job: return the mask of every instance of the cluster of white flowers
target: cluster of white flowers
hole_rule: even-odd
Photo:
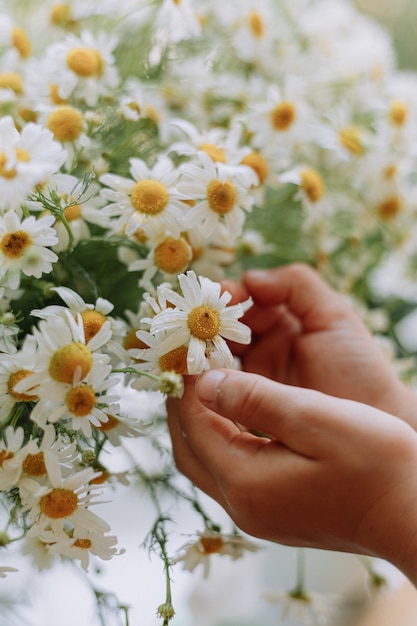
[[[17,0],[0,5],[0,489],[16,526],[24,529],[27,542],[36,540],[49,560],[55,555],[78,558],[86,570],[91,553],[105,559],[117,553],[116,538],[107,534],[110,527],[88,509],[98,486],[113,477],[101,462],[100,452],[149,432],[140,419],[125,415],[120,406],[120,381],[133,390],[147,389],[180,396],[183,376],[215,367],[235,366],[227,341],[250,343],[250,331],[240,320],[252,302],[229,305],[232,295],[221,290],[220,281],[227,275],[238,276],[242,266],[264,256],[266,262],[305,261],[317,267],[333,284],[353,297],[364,315],[381,297],[380,283],[385,285],[384,298],[401,295],[400,285],[409,284],[415,265],[417,170],[417,77],[397,69],[389,35],[345,0],[221,0],[102,1]],[[197,553],[193,547],[184,560],[192,570]],[[211,532],[206,528],[199,537],[199,547]],[[391,289],[380,278],[392,273]],[[14,568],[1,567],[0,577]]]

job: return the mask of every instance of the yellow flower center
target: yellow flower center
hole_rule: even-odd
[[[50,12],[50,20],[53,25],[61,27],[66,26],[71,20],[71,9],[69,5],[65,3],[57,3],[52,6]]]
[[[307,168],[301,172],[301,185],[302,189],[309,199],[310,201],[314,203],[318,201],[322,198],[325,189],[323,180],[320,174],[315,170],[311,168]]]
[[[339,133],[339,140],[343,147],[353,154],[359,156],[363,154],[364,150],[361,140],[361,135],[360,131],[357,127],[353,126],[349,126],[342,129]]]
[[[6,461],[14,457],[14,453],[4,449],[0,449],[0,468],[2,468],[5,461]]]
[[[147,105],[143,108],[145,108],[145,117],[154,122],[157,126],[160,120],[160,117],[155,108],[149,105]]]
[[[237,191],[233,184],[228,181],[222,183],[216,179],[210,182],[207,189],[207,198],[209,206],[211,209],[220,215],[230,212],[234,208],[237,198]]]
[[[156,215],[163,211],[167,205],[169,198],[168,192],[165,186],[159,181],[150,179],[146,179],[137,182],[134,186],[131,193],[131,201],[136,211],[149,215]]]
[[[49,115],[46,124],[48,128],[54,135],[57,140],[61,142],[69,142],[74,141],[81,135],[83,128],[83,118],[81,113],[75,107],[63,105],[55,109]]]
[[[391,165],[386,166],[384,170],[383,171],[383,177],[388,180],[392,180],[396,177],[398,173],[398,169],[396,165],[395,164],[391,164]]]
[[[59,94],[59,89],[58,85],[54,84],[50,84],[49,87],[49,96],[52,103],[56,105],[61,105],[65,103],[66,102]]]
[[[84,417],[90,414],[92,410],[97,404],[97,399],[93,388],[88,385],[79,385],[71,389],[67,392],[65,400],[69,410],[75,417]]]
[[[30,371],[24,369],[13,373],[9,378],[7,388],[8,393],[14,398],[18,401],[23,402],[28,402],[32,401],[37,400],[38,396],[23,393],[19,393],[14,390],[15,385],[22,380],[23,380],[34,373]]]
[[[211,340],[217,335],[220,328],[220,315],[217,310],[207,305],[202,305],[195,308],[189,313],[187,321],[188,327],[192,335],[203,340]]]
[[[269,170],[268,164],[264,158],[260,154],[256,152],[252,152],[243,158],[241,162],[242,165],[245,165],[253,169],[257,175],[259,180],[259,184],[263,184],[268,176]]]
[[[188,348],[185,346],[181,346],[173,350],[160,357],[159,362],[160,369],[165,372],[166,371],[173,371],[178,374],[183,375],[187,374],[187,358]]]
[[[407,105],[403,102],[399,100],[394,100],[391,104],[389,115],[391,122],[395,125],[399,127],[403,126],[406,122],[408,118],[409,112]]]
[[[192,259],[192,249],[183,238],[176,239],[172,237],[168,237],[165,241],[156,246],[154,253],[154,264],[162,271],[171,274],[178,274],[184,271],[188,266]]]
[[[11,179],[15,177],[17,173],[15,168],[8,167],[8,160],[6,154],[2,151],[0,151],[0,176],[1,176],[7,179]],[[16,158],[18,162],[27,162],[30,160],[30,156],[29,152],[24,149],[17,147],[15,150]]]
[[[109,431],[115,429],[121,421],[114,416],[110,414],[107,414],[108,420],[107,422],[101,422],[99,426],[96,426],[97,429],[103,432]]]
[[[87,550],[91,548],[92,544],[91,540],[87,539],[78,538],[73,544],[73,547],[76,547],[81,549],[85,549]]]
[[[24,90],[23,87],[23,82],[21,78],[17,73],[13,72],[6,73],[0,73],[0,89],[10,89],[17,95],[22,95]]]
[[[402,208],[402,204],[401,199],[396,196],[388,198],[381,202],[378,206],[377,211],[379,215],[382,219],[390,219],[394,217],[401,212]]]
[[[102,327],[106,321],[106,317],[98,311],[92,310],[86,310],[81,313],[81,316],[83,323],[86,343],[99,332]]]
[[[143,341],[138,338],[136,334],[137,330],[133,329],[129,331],[124,339],[123,345],[126,350],[133,349],[145,349],[149,347]]]
[[[44,476],[47,472],[44,458],[44,454],[42,451],[35,454],[28,454],[24,460],[22,466],[23,471],[32,476],[37,477]]]
[[[226,163],[226,155],[223,149],[215,144],[203,142],[198,147],[199,150],[205,152],[210,157],[213,162],[217,162]]]
[[[86,47],[77,47],[68,51],[66,58],[68,68],[81,78],[99,77],[102,73],[104,68],[104,60],[98,51],[92,48]]]
[[[0,242],[0,250],[3,255],[13,260],[19,258],[23,255],[25,250],[32,244],[32,240],[28,233],[24,231],[16,231],[13,233],[8,233],[3,236]]]
[[[69,222],[75,221],[81,217],[81,206],[78,204],[71,204],[65,208],[63,212],[65,219]]]
[[[71,490],[60,488],[54,488],[52,491],[41,497],[39,505],[42,513],[51,519],[62,519],[70,516],[78,509],[78,496]]]
[[[288,130],[295,121],[297,116],[296,108],[291,102],[287,101],[282,101],[272,110],[270,115],[271,119],[272,128],[276,131],[280,131],[280,132]]]
[[[55,351],[51,358],[48,371],[51,378],[58,382],[72,384],[76,374],[79,374],[79,381],[89,373],[93,364],[92,354],[88,347],[79,342],[73,342],[62,347]]]
[[[25,30],[18,27],[14,27],[12,31],[12,41],[13,45],[18,51],[22,59],[28,58],[32,52],[31,43],[27,34]]]
[[[263,37],[264,31],[264,24],[262,19],[260,15],[256,10],[252,10],[249,15],[249,27],[254,37],[259,39]]]
[[[203,553],[207,555],[218,553],[223,549],[224,543],[223,539],[219,536],[220,537],[212,536],[202,536],[199,542],[202,548]]]

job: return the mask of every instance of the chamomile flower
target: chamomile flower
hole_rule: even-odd
[[[70,312],[66,311],[64,316],[50,316],[45,320],[41,320],[38,327],[34,329],[33,334],[37,343],[37,355],[34,373],[15,384],[15,390],[20,393],[27,393],[28,389],[35,388],[40,398],[48,398],[49,391],[61,386],[76,385],[88,375],[96,363],[105,366],[109,363],[109,357],[99,351],[111,338],[110,322],[106,321],[97,333],[86,342],[83,321],[79,314],[75,320]]]
[[[188,198],[178,192],[175,187],[179,177],[179,171],[175,169],[171,160],[166,157],[160,157],[152,168],[148,167],[143,160],[136,158],[130,158],[130,171],[132,179],[125,178],[112,174],[104,174],[99,181],[110,188],[101,191],[101,196],[110,202],[109,206],[115,215],[121,216],[114,226],[116,231],[124,228],[127,236],[131,236],[140,229],[149,237],[157,237],[164,233],[178,237],[183,227],[185,208],[185,204],[180,200]]]
[[[156,315],[151,322],[150,332],[161,337],[167,352],[175,350],[183,346],[188,346],[187,357],[187,368],[189,374],[196,374],[212,367],[233,367],[233,356],[225,340],[246,344],[250,342],[250,329],[238,320],[252,304],[251,299],[235,305],[227,306],[231,299],[231,293],[225,292],[221,293],[221,286],[205,277],[198,277],[192,270],[178,277],[183,296],[170,289],[163,290],[165,296],[176,308],[168,308]]]
[[[282,606],[281,615],[281,621],[285,621],[287,618],[292,617],[308,626],[325,626],[328,622],[329,613],[333,610],[335,598],[321,594],[305,591],[277,590],[262,594],[264,599],[273,604],[278,604]]]
[[[243,167],[244,171],[213,162],[206,152],[199,152],[198,155],[200,163],[189,163],[180,167],[185,180],[178,185],[179,191],[196,200],[196,204],[187,211],[187,227],[191,228],[198,225],[204,230],[208,238],[220,223],[224,224],[231,237],[235,238],[241,234],[245,218],[245,211],[250,211],[253,203],[248,191],[256,176],[250,174],[249,168]],[[244,184],[243,178],[246,178],[246,184]]]
[[[182,562],[185,570],[192,572],[198,565],[202,565],[205,579],[209,574],[210,558],[215,554],[222,556],[227,555],[233,560],[240,558],[244,555],[245,551],[253,552],[258,550],[259,546],[242,536],[235,534],[229,535],[207,529],[202,532],[197,534],[197,538],[186,543],[181,550],[184,553],[174,559],[175,563]]]
[[[42,538],[43,533],[51,531],[58,536],[70,525],[76,532],[86,532],[91,531],[106,532],[110,530],[109,524],[89,510],[89,506],[97,502],[92,500],[97,496],[98,486],[91,483],[97,474],[90,467],[62,478],[59,466],[57,464],[51,477],[49,486],[41,486],[37,481],[28,479],[25,484],[28,496],[24,506],[33,524],[28,532],[28,536]]]
[[[115,555],[119,553],[116,545],[117,541],[117,537],[106,534],[102,532],[77,529],[77,530],[69,535],[65,532],[61,539],[63,540],[50,544],[50,552],[73,559],[79,560],[83,569],[88,572],[91,555],[97,556],[103,560],[109,560]]]
[[[52,226],[56,219],[51,215],[46,215],[37,219],[32,215],[21,220],[15,211],[9,210],[2,217],[0,214],[0,281],[12,289],[17,289],[20,284],[22,274],[39,278],[44,274],[51,273],[53,264],[58,260],[57,255],[49,248],[58,242],[56,231]]]
[[[66,153],[58,142],[54,141],[52,133],[40,125],[32,123],[25,125],[20,133],[16,128],[13,118],[5,115],[0,121],[0,209],[17,208],[25,198],[27,194],[31,193],[36,185],[43,182],[48,176],[58,171],[65,160]]]
[[[119,84],[120,80],[114,61],[113,52],[117,44],[115,37],[103,32],[96,35],[87,30],[83,30],[79,37],[69,34],[61,41],[51,44],[47,49],[45,55],[51,80],[57,87],[59,97],[66,101],[71,95],[90,106],[95,106],[101,96],[111,96]]]
[[[193,0],[163,0],[158,12],[156,19],[156,23],[166,31],[168,40],[173,43],[188,39],[199,35],[201,31],[201,27]]]
[[[11,426],[7,426],[0,441],[0,491],[7,491],[16,486],[20,478],[22,470],[22,461],[26,454],[26,444],[24,444],[24,433],[23,428],[19,427],[15,430]]]
[[[117,354],[123,359],[123,352],[120,348],[120,343],[125,333],[125,323],[108,315],[113,310],[114,306],[111,302],[103,298],[99,297],[94,304],[88,304],[73,290],[67,287],[56,287],[52,289],[64,301],[67,306],[53,305],[47,306],[42,309],[35,309],[31,311],[31,315],[43,319],[47,319],[51,316],[57,316],[66,317],[68,310],[71,311],[75,319],[80,314],[83,326],[85,341],[88,343],[101,329],[106,322],[109,322],[112,337],[106,343],[106,351]]]
[[[23,402],[35,402],[37,399],[36,390],[28,389],[26,393],[19,393],[14,388],[17,383],[34,372],[36,357],[36,343],[33,337],[28,334],[20,350],[7,357],[3,357],[0,363],[0,422],[4,421],[10,414],[16,404]]]
[[[70,422],[70,428],[76,431],[80,430],[86,437],[90,437],[92,433],[92,425],[97,427],[109,420],[105,409],[110,405],[119,401],[119,396],[108,394],[108,389],[117,384],[118,378],[110,376],[112,366],[97,362],[92,365],[91,369],[81,381],[72,383],[50,384],[44,384],[40,398],[36,406],[31,413],[31,419],[43,428],[46,422],[54,423],[58,421]]]
[[[128,271],[137,271],[144,270],[143,276],[139,281],[139,285],[149,291],[152,289],[151,281],[159,271],[165,280],[171,280],[189,267],[193,256],[192,248],[184,237],[175,238],[170,236],[165,236],[159,238],[154,241],[147,258],[134,261],[128,267]]]
[[[105,410],[108,419],[106,422],[102,422],[99,426],[94,427],[105,435],[113,447],[121,446],[123,438],[137,438],[146,434],[147,425],[135,419],[124,416],[120,414],[119,407],[115,405],[110,405]]]

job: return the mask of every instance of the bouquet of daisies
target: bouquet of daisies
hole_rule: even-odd
[[[203,510],[194,492],[184,492],[175,481],[175,471],[165,471],[169,449],[158,419],[148,424],[122,410],[124,391],[181,396],[183,374],[197,374],[209,368],[236,366],[227,341],[250,343],[250,330],[240,321],[251,302],[230,305],[231,296],[219,283],[226,276],[238,279],[243,268],[303,261],[315,266],[336,287],[348,294],[373,331],[383,335],[394,360],[398,355],[393,324],[412,309],[417,299],[414,277],[416,230],[416,76],[398,71],[389,35],[346,0],[233,0],[226,5],[218,0],[88,1],[19,0],[0,3],[0,481],[2,546],[20,540],[32,556],[42,551],[42,566],[58,558],[75,558],[87,570],[91,558],[109,559],[120,550],[107,522],[91,509],[108,483],[140,479],[157,502],[160,487],[201,514],[203,528],[176,560],[168,555],[166,517],[159,507],[149,541],[157,546],[167,571],[180,559],[190,570],[215,552],[236,558],[255,546],[236,533],[224,536]],[[117,475],[107,467],[103,456],[133,437],[147,437],[161,454],[163,471],[153,480],[132,458],[130,467]],[[174,616],[169,592],[159,612],[165,624]],[[398,365],[411,377],[415,363],[403,358]],[[0,577],[13,568],[2,567]]]

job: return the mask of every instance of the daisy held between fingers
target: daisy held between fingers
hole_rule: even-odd
[[[151,321],[150,332],[163,340],[167,352],[175,350],[181,346],[187,346],[187,369],[189,374],[197,374],[207,369],[221,367],[233,368],[233,356],[225,340],[248,344],[251,337],[249,327],[238,321],[252,304],[252,299],[227,307],[232,297],[228,292],[221,293],[221,286],[205,277],[198,277],[192,270],[178,277],[183,296],[168,288],[163,290],[166,298],[176,308],[167,308],[156,315]]]

